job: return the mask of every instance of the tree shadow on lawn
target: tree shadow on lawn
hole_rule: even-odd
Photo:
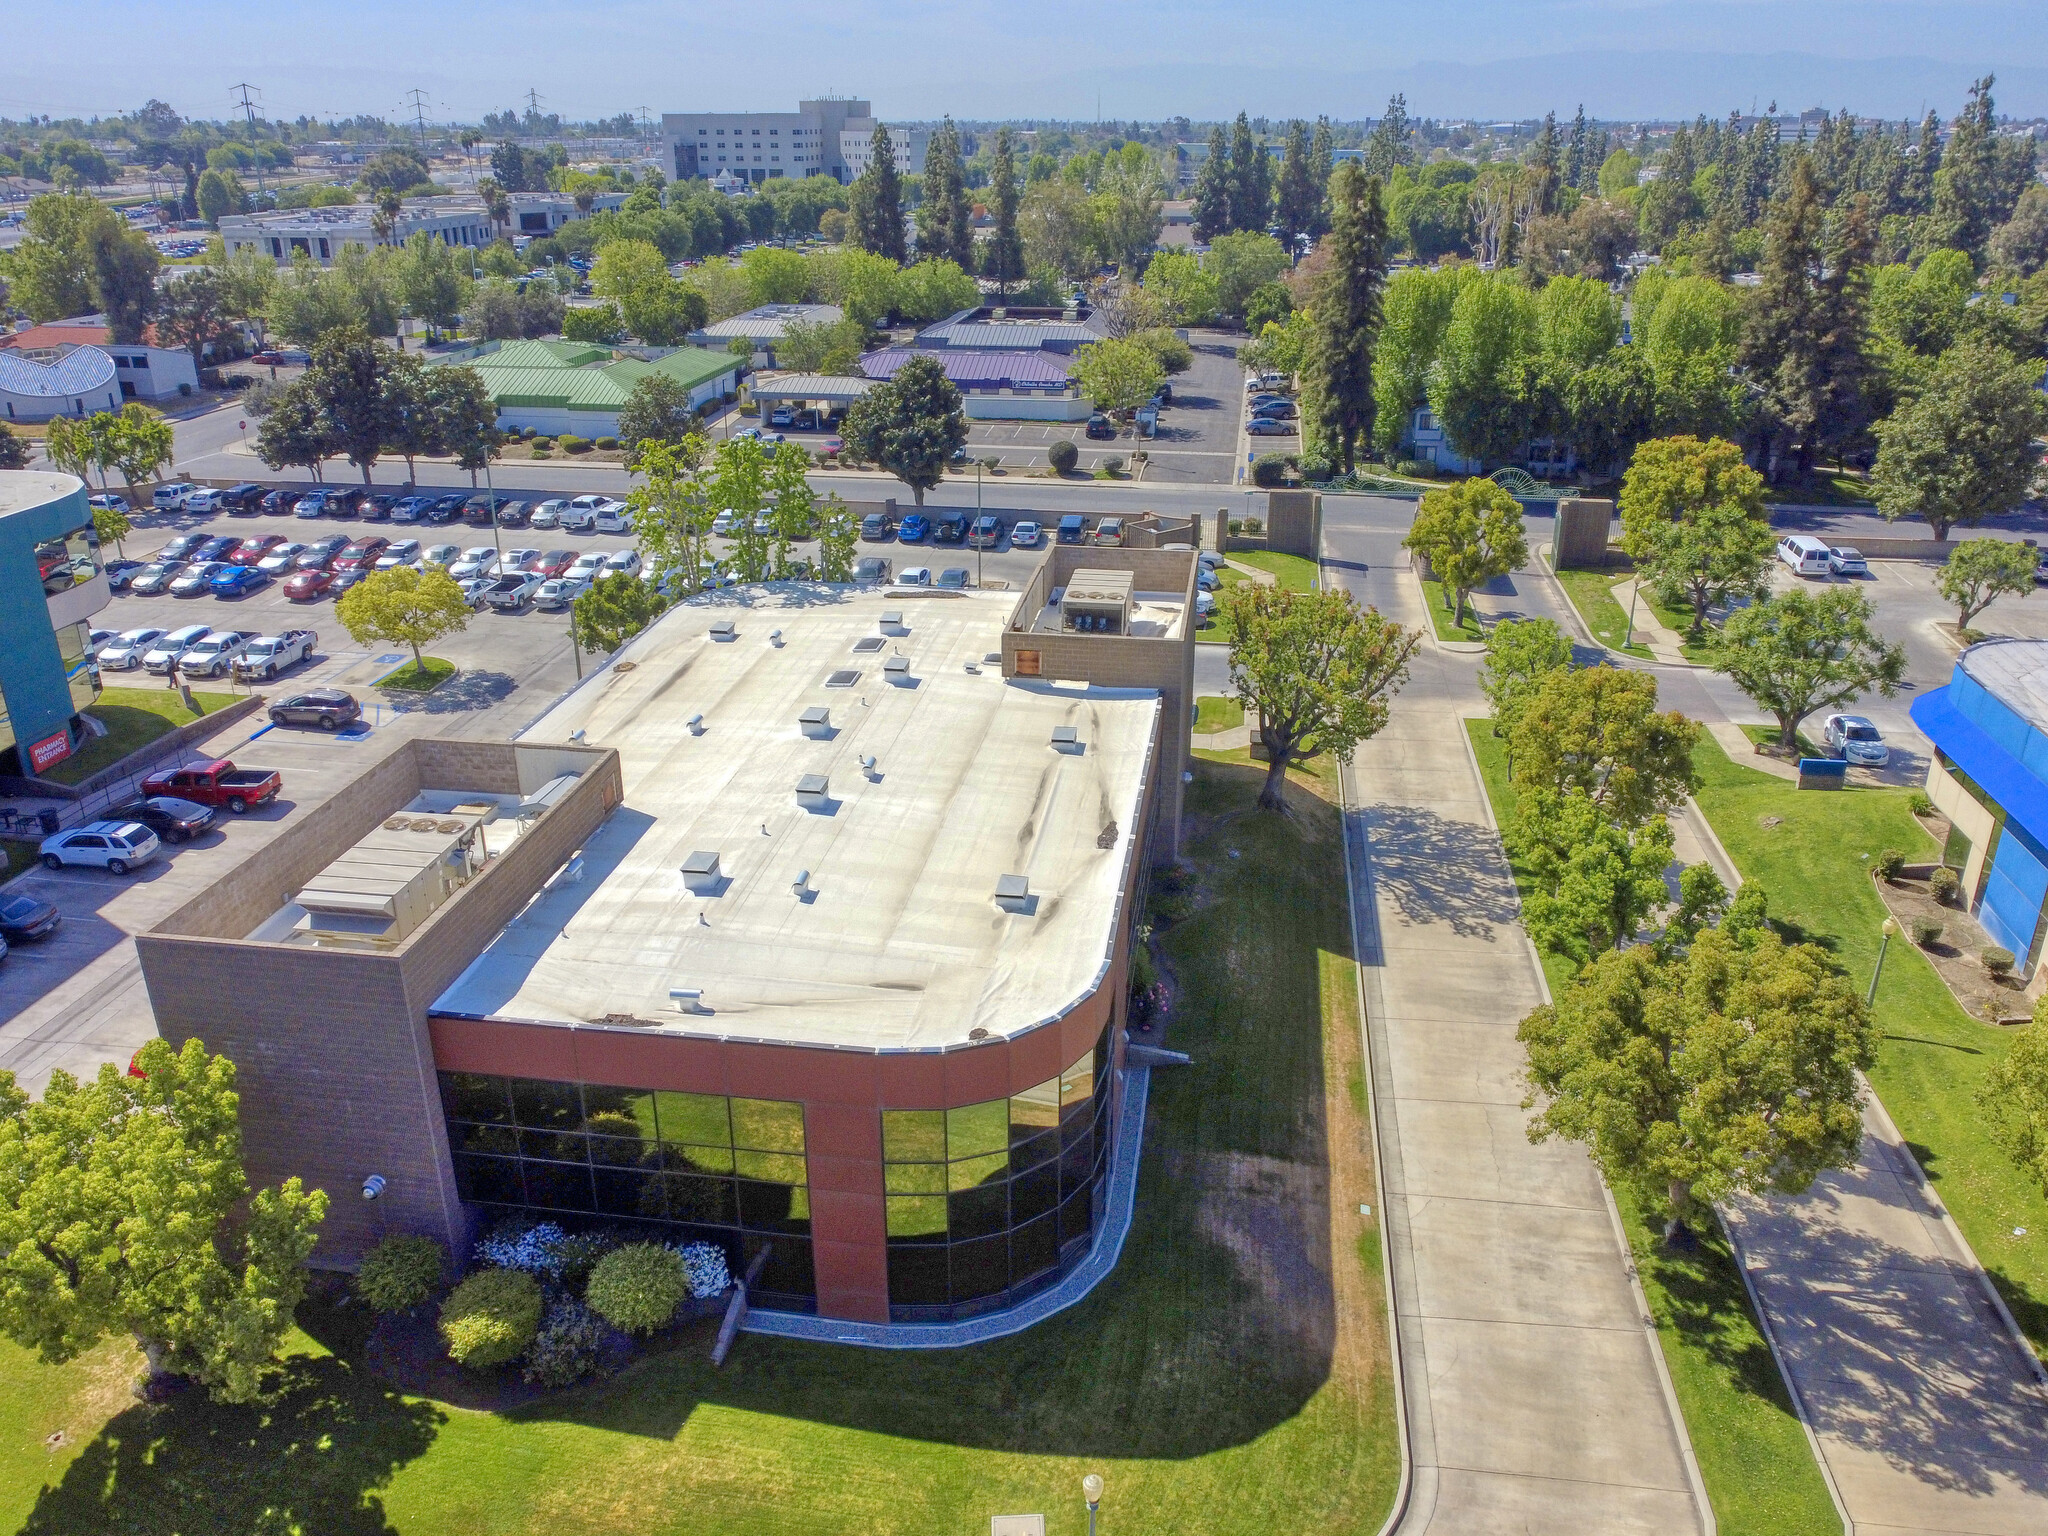
[[[446,1415],[432,1402],[406,1399],[354,1363],[331,1356],[297,1355],[284,1362],[276,1400],[253,1406],[216,1405],[197,1389],[159,1406],[134,1405],[114,1417],[69,1467],[60,1485],[45,1489],[21,1529],[25,1536],[81,1536],[85,1533],[156,1533],[301,1531],[329,1536],[396,1536],[376,1491],[388,1485],[396,1471],[429,1450]]]

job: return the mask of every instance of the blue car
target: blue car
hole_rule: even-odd
[[[899,542],[910,543],[922,542],[931,532],[931,523],[928,517],[920,513],[911,513],[902,518],[898,531]]]
[[[228,566],[215,575],[210,581],[210,590],[214,596],[223,598],[243,596],[268,584],[273,577],[253,567]]]

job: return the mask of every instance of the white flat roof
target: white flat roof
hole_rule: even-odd
[[[2019,638],[2001,638],[1974,644],[1963,652],[1958,662],[1962,670],[2034,728],[2048,734],[2048,641]]]
[[[1063,1012],[1099,984],[1112,944],[1139,823],[1160,703],[1155,691],[1002,678],[997,654],[1014,593],[930,595],[789,584],[727,590],[679,606],[520,738],[615,747],[621,754],[625,801],[582,850],[580,867],[540,894],[436,1002],[436,1011],[559,1022],[637,1021],[682,1033],[876,1050],[963,1046],[976,1028],[1007,1037]],[[683,876],[682,865],[700,851],[719,855],[718,880]],[[1029,896],[997,903],[998,881],[1023,875]],[[700,991],[703,1013],[679,1013],[672,989]],[[1054,748],[1057,726],[1075,726],[1078,746]],[[822,705],[830,725],[805,728],[799,716]],[[823,797],[798,781],[816,773],[828,781]],[[886,668],[899,655],[910,662],[906,682]],[[714,638],[713,624],[734,620],[734,639]]]

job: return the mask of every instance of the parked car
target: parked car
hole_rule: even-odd
[[[367,521],[385,521],[389,519],[396,498],[388,494],[377,493],[364,495],[359,498],[356,509],[358,516]]]
[[[231,565],[219,566],[209,584],[209,589],[216,598],[239,598],[268,585],[273,578],[270,574],[254,568]]]
[[[1038,547],[1042,537],[1042,528],[1036,521],[1027,519],[1018,521],[1010,530],[1010,542],[1013,549],[1026,549]]]
[[[1081,544],[1086,542],[1088,529],[1086,516],[1078,514],[1068,514],[1061,517],[1056,535],[1060,544]]]
[[[623,574],[637,574],[641,567],[642,562],[639,552],[633,549],[614,550],[605,555],[602,575]]]
[[[492,574],[498,558],[498,549],[494,546],[475,546],[465,550],[449,565],[449,574],[459,582],[479,576]]]
[[[460,492],[439,496],[425,512],[424,519],[428,523],[438,525],[454,522],[460,515],[467,498]]]
[[[167,589],[171,596],[185,598],[194,597],[209,593],[213,577],[225,569],[233,569],[217,561],[196,561],[187,565],[169,584]]]
[[[1778,558],[1800,577],[1825,576],[1831,574],[1830,549],[1823,541],[1808,535],[1790,534],[1781,539],[1777,547]]]
[[[774,515],[771,511],[762,511],[754,516],[751,524],[753,533],[759,537],[770,537],[777,531]]]
[[[932,532],[933,543],[962,543],[966,537],[969,520],[966,512],[942,511],[933,519]]]
[[[219,504],[220,491],[207,487],[197,487],[186,494],[178,510],[190,514],[211,515],[223,510]]]
[[[181,511],[187,497],[200,487],[190,482],[176,481],[158,487],[152,494],[152,506],[159,511]]]
[[[1102,518],[1096,527],[1093,543],[1100,546],[1119,547],[1124,543],[1123,521],[1121,518]]]
[[[1280,420],[1291,420],[1297,418],[1300,411],[1293,401],[1281,399],[1275,399],[1256,404],[1251,408],[1250,415],[1254,418],[1266,418]]]
[[[178,660],[179,670],[189,676],[202,677],[228,676],[234,663],[257,636],[252,632],[225,630],[212,632],[191,646]]]
[[[133,800],[111,810],[107,818],[115,821],[139,823],[155,833],[163,843],[175,846],[190,840],[212,826],[218,815],[214,809],[194,802],[166,796],[158,796]]]
[[[45,838],[38,847],[42,862],[53,871],[69,866],[103,868],[115,875],[124,875],[155,857],[161,845],[156,835],[140,823],[99,820]]]
[[[295,562],[310,546],[296,542],[283,542],[272,547],[256,564],[256,568],[273,576],[285,575],[295,568]]]
[[[267,714],[274,725],[313,726],[331,732],[362,717],[360,703],[345,690],[334,688],[320,688],[285,698],[270,705]]]
[[[1002,536],[1002,524],[1000,518],[993,515],[984,515],[975,520],[968,532],[967,539],[968,546],[985,549],[999,547]]]
[[[1888,748],[1874,723],[1861,715],[1835,714],[1827,717],[1823,724],[1823,742],[1830,755],[1839,757],[1852,764],[1877,767],[1886,764],[1889,756]]]
[[[260,511],[266,515],[281,515],[291,512],[295,507],[301,493],[286,489],[276,489],[265,494],[260,503]]]
[[[1197,576],[1197,587],[1199,591],[1210,592],[1218,590],[1220,586],[1220,579],[1214,568],[1204,566],[1198,569]]]
[[[607,557],[602,551],[589,551],[577,556],[564,576],[591,581],[604,572]]]
[[[329,594],[338,598],[373,573],[367,566],[344,570],[331,571],[331,582],[328,588]]]
[[[420,550],[416,564],[423,571],[433,568],[447,570],[461,555],[461,549],[454,544],[440,543],[426,546]]]
[[[920,543],[931,533],[931,520],[923,513],[912,513],[903,517],[898,527],[898,540],[904,543]]]
[[[0,938],[7,946],[47,938],[60,925],[61,913],[53,903],[23,894],[0,893]]]
[[[390,541],[380,536],[369,536],[352,541],[334,557],[333,568],[337,572],[354,569],[368,570],[373,568],[377,559],[389,545]]]
[[[503,550],[497,568],[497,574],[531,571],[535,569],[542,556],[541,550],[525,547],[514,547]]]
[[[577,557],[577,552],[571,549],[557,549],[544,552],[536,561],[530,562],[527,568],[548,579],[564,574],[571,566]]]
[[[392,503],[389,519],[395,523],[411,523],[423,520],[426,511],[432,504],[433,497],[412,495],[400,498]]]
[[[240,770],[230,759],[217,759],[147,776],[141,785],[144,796],[165,795],[205,805],[222,807],[237,815],[277,797],[282,787],[281,776],[274,770]]]
[[[109,493],[105,494],[94,494],[88,497],[88,505],[95,510],[108,510],[126,513],[131,510],[127,501],[121,496]]]
[[[143,665],[148,672],[158,675],[167,675],[172,665],[211,631],[211,627],[206,625],[191,625],[165,632],[143,656]]]
[[[732,534],[739,516],[733,509],[724,509],[715,515],[710,530],[714,535],[727,536]]]
[[[329,594],[334,584],[334,574],[326,569],[317,568],[297,571],[284,582],[282,590],[287,599],[294,602],[310,601]]]
[[[526,526],[534,504],[521,500],[504,501],[497,509],[497,525],[502,528],[521,528]]]
[[[133,574],[129,581],[129,591],[139,595],[157,595],[167,591],[172,581],[178,578],[185,569],[185,562],[177,560],[164,560],[152,564]]]
[[[891,530],[891,525],[885,513],[869,513],[863,517],[860,527],[860,537],[863,541],[876,542],[886,540]]]
[[[195,548],[191,556],[192,560],[211,562],[224,560],[241,541],[236,537],[231,535],[209,536]]]
[[[242,483],[219,493],[216,504],[220,511],[232,513],[246,514],[258,512],[265,494],[263,486],[253,483]]]
[[[600,511],[612,509],[620,505],[609,498],[593,494],[587,494],[570,499],[559,515],[558,526],[565,531],[594,531]]]
[[[326,515],[332,493],[325,488],[316,488],[302,495],[293,509],[294,518],[304,520],[316,520]]]
[[[1109,416],[1098,412],[1088,418],[1085,429],[1085,435],[1092,439],[1113,439],[1116,435],[1115,425]]]
[[[108,581],[110,592],[119,592],[127,589],[134,576],[146,568],[145,563],[137,560],[119,559],[107,562],[104,568]]]
[[[592,579],[589,575],[572,573],[545,581],[534,591],[532,600],[534,607],[543,611],[558,611],[568,608],[581,594],[589,589]]]
[[[461,514],[462,521],[470,526],[489,527],[493,525],[495,512],[498,502],[494,492],[485,491],[472,494],[463,503]]]
[[[610,507],[599,510],[594,523],[595,531],[601,533],[630,533],[633,527],[630,509],[623,503],[614,502]]]
[[[337,534],[309,543],[295,561],[295,568],[304,571],[329,569],[338,555],[349,546],[350,540],[344,535]]]
[[[941,571],[934,584],[937,588],[959,590],[967,588],[970,584],[971,572],[961,567],[952,567]]]
[[[457,582],[458,588],[469,607],[473,609],[480,609],[484,606],[488,592],[496,582],[492,577],[473,577]]]
[[[377,556],[373,568],[380,571],[414,563],[419,557],[422,547],[418,539],[403,539],[391,543]]]
[[[567,499],[557,499],[545,500],[533,511],[528,520],[528,527],[537,530],[554,530],[561,527],[561,516],[568,506]],[[722,531],[714,527],[714,532]]]
[[[1255,436],[1268,435],[1295,435],[1297,429],[1291,422],[1269,417],[1254,417],[1245,424],[1247,435]]]
[[[160,641],[165,632],[160,628],[138,628],[120,633],[99,650],[97,659],[102,670],[133,670],[139,667],[148,651]]]
[[[162,547],[154,558],[159,561],[182,561],[193,557],[193,553],[211,537],[201,532],[189,532],[175,537]]]
[[[876,584],[889,582],[891,578],[891,563],[886,557],[869,556],[858,559],[853,569],[853,580],[860,584]]]
[[[906,568],[895,576],[895,585],[906,586],[929,587],[932,582],[932,573],[928,567],[917,566]]]
[[[485,595],[485,601],[494,609],[505,612],[521,612],[531,603],[543,584],[541,578],[529,572],[514,572],[495,577]]]
[[[1831,574],[1840,577],[1870,576],[1868,564],[1858,549],[1846,546],[1830,546],[1829,563]]]
[[[317,633],[308,629],[293,629],[280,635],[262,636],[252,640],[233,665],[233,675],[238,678],[268,680],[294,665],[310,659],[317,643]]]

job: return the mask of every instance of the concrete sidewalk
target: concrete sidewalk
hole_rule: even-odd
[[[1712,1528],[1603,1186],[1582,1149],[1560,1142],[1532,1145],[1526,1137],[1516,1023],[1542,1000],[1540,977],[1519,923],[1519,901],[1464,742],[1464,723],[1444,701],[1397,703],[1388,729],[1361,747],[1346,777],[1347,819],[1365,977],[1376,1133],[1386,1185],[1387,1249],[1393,1280],[1413,1481],[1401,1532],[1551,1535],[1703,1532]]]

